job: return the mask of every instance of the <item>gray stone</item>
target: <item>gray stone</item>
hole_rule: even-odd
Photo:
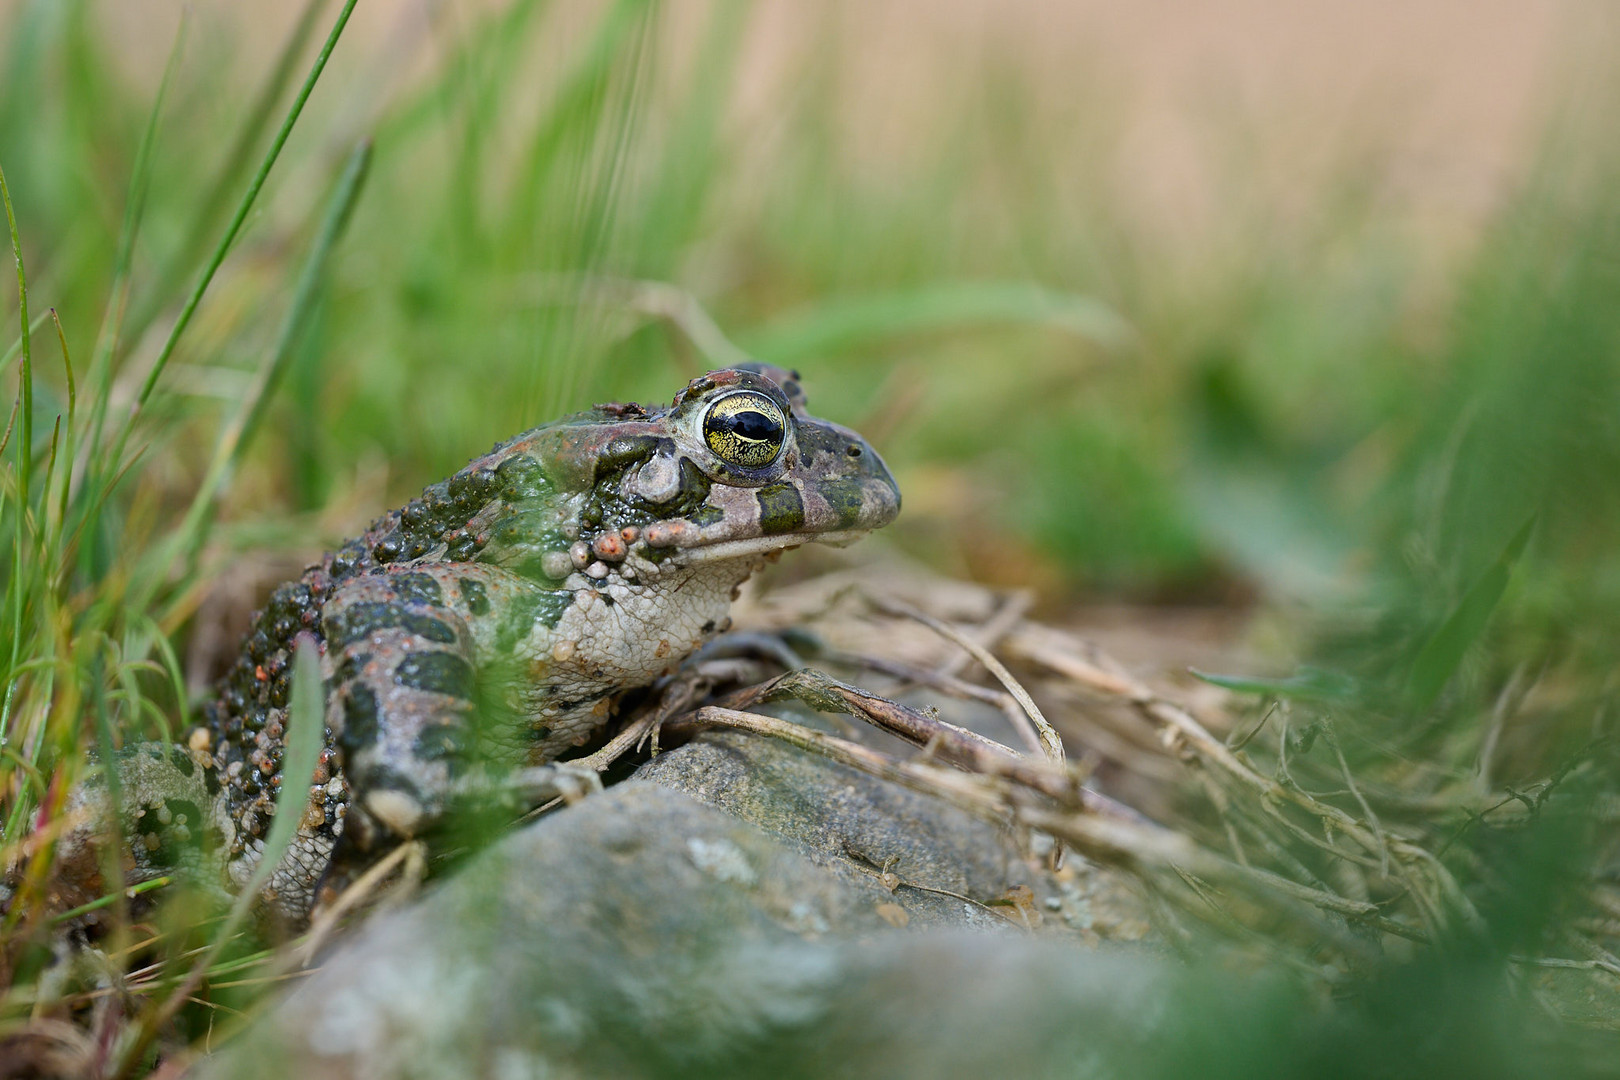
[[[202,1071],[205,1076],[371,1077],[749,1075],[990,1075],[1017,1061],[1024,1075],[1071,1074],[1087,1057],[1085,1030],[1135,1006],[1153,977],[1140,958],[1104,956],[1077,946],[1074,918],[1050,919],[1034,934],[985,908],[1022,883],[1057,910],[1088,902],[1073,873],[1048,881],[994,827],[931,799],[761,738],[714,734],[658,758],[632,779],[515,831],[407,908],[377,917],[327,957],[317,972]],[[881,878],[884,865],[907,885]]]
[[[947,803],[771,741],[734,732],[717,732],[657,758],[639,770],[638,778],[677,790],[785,840],[854,889],[871,889],[885,870],[906,884],[884,894],[924,923],[999,927],[1004,920],[969,901],[993,905],[1014,885],[1038,885],[1025,861],[1017,857],[1013,836]]]

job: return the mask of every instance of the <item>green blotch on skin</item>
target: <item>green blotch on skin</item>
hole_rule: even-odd
[[[615,438],[605,447],[597,459],[595,472],[598,479],[610,474],[621,472],[630,465],[645,460],[656,451],[656,439],[649,435],[628,435]]]
[[[555,628],[564,613],[574,600],[574,593],[566,590],[544,592],[538,594],[534,608],[534,618],[543,623],[549,628]]]
[[[474,673],[470,665],[458,656],[443,652],[411,654],[394,669],[394,680],[399,686],[439,693],[467,700],[471,699],[474,686]]]
[[[724,513],[720,508],[706,504],[689,514],[687,519],[699,527],[706,527],[720,522],[724,517]]]
[[[543,464],[532,456],[521,454],[509,458],[496,467],[495,472],[502,485],[503,496],[509,501],[531,500],[542,497],[550,490],[550,483],[544,472]]]
[[[373,690],[363,683],[355,683],[349,687],[343,706],[344,726],[338,737],[338,742],[345,752],[352,755],[376,742],[380,729],[380,704]]]
[[[683,457],[680,462],[680,480],[677,498],[668,512],[673,516],[678,516],[684,513],[700,512],[699,508],[703,507],[711,491],[711,481],[691,460]]]
[[[456,639],[454,630],[444,622],[427,614],[407,611],[398,605],[381,602],[359,602],[351,605],[327,617],[325,625],[326,637],[331,647],[340,647],[357,641],[376,630],[397,628],[441,644],[453,643]]]
[[[839,527],[847,528],[857,524],[864,502],[864,494],[860,481],[846,478],[824,480],[817,489],[835,513]]]
[[[458,582],[462,598],[471,614],[475,616],[481,616],[488,613],[490,609],[490,603],[487,592],[483,584],[475,579],[463,578]]]
[[[392,580],[392,584],[402,600],[415,602],[433,606],[441,606],[443,602],[441,589],[437,581],[427,574],[419,573],[396,575]]]
[[[799,492],[793,485],[783,483],[760,488],[756,494],[760,509],[760,531],[766,535],[793,532],[803,527],[805,519],[803,503]]]
[[[553,630],[574,600],[574,592],[567,590],[535,590],[525,590],[503,606],[500,628],[497,638],[497,652],[504,652],[531,635],[537,623]]]
[[[536,622],[550,629],[555,628],[564,613],[574,601],[574,592],[567,590],[537,590],[525,594],[515,606],[516,638],[526,637]]]

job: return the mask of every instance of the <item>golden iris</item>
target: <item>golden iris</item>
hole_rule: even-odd
[[[727,463],[744,468],[759,468],[773,463],[784,448],[785,418],[779,406],[766,395],[751,391],[740,391],[720,398],[711,404],[703,420],[704,437],[710,449]]]

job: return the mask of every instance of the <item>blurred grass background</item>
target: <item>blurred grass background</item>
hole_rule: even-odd
[[[1598,4],[1276,12],[1267,5],[1161,6],[1124,22],[1083,6],[559,3],[363,4],[140,415],[122,427],[338,7],[320,0],[250,13],[221,4],[104,3],[43,0],[0,5],[0,157],[16,212],[31,317],[53,310],[81,381],[76,481],[32,482],[32,525],[16,526],[20,473],[47,470],[70,390],[51,323],[33,335],[30,467],[6,466],[8,843],[87,737],[80,707],[99,692],[85,672],[136,670],[102,709],[105,729],[173,720],[187,698],[177,668],[204,600],[245,556],[291,568],[504,436],[601,399],[661,400],[714,359],[662,317],[695,300],[744,351],[803,370],[816,412],[865,431],[894,466],[908,502],[889,541],[956,574],[1037,589],[1051,617],[1096,600],[1212,605],[1255,614],[1250,640],[1273,675],[1307,664],[1303,679],[1249,687],[1352,717],[1365,737],[1345,752],[1439,785],[1474,766],[1488,738],[1498,783],[1535,784],[1608,739],[1620,574],[1620,177],[1614,21]],[[307,264],[344,173],[362,144],[372,154],[349,219],[326,259]],[[220,497],[178,542],[177,523],[215,466]],[[237,456],[219,441],[243,408],[260,418]],[[1485,722],[1508,687],[1527,687],[1507,725]],[[19,331],[16,293],[6,290],[2,346]],[[107,406],[106,432],[88,428],[91,400]],[[305,265],[318,288],[294,302]]]
[[[899,28],[870,13],[630,6],[580,9],[523,4],[364,6],[175,361],[162,442],[192,448],[261,359],[323,201],[353,143],[374,136],[377,162],[263,439],[232,496],[238,506],[315,511],[347,492],[346,472],[370,453],[390,477],[348,524],[461,463],[479,444],[601,397],[657,398],[702,362],[647,321],[576,300],[581,274],[673,283],[696,297],[746,350],[805,368],[821,410],[877,430],[908,485],[907,542],[974,574],[1140,598],[1272,593],[1307,600],[1363,587],[1370,573],[1418,558],[1457,559],[1449,589],[1471,579],[1541,501],[1579,501],[1605,463],[1603,423],[1563,424],[1602,399],[1601,353],[1606,174],[1570,183],[1596,163],[1593,89],[1543,70],[1547,95],[1581,92],[1561,116],[1584,129],[1504,165],[1457,139],[1427,177],[1382,86],[1332,110],[1319,133],[1308,96],[1291,111],[1217,69],[1181,140],[1143,151],[1130,62],[1104,54],[1054,85],[1054,62],[1027,63],[1037,23],[971,35],[961,18],[898,10],[923,25]],[[152,2],[136,16],[78,4],[18,4],[11,16],[1,130],[36,300],[59,311],[70,342],[94,340],[109,287],[133,160],[178,9]],[[198,7],[159,130],[120,360],[129,378],[150,360],[248,175],[288,88],[276,41],[312,48],[298,11],[239,16]],[[1432,475],[1471,410],[1491,399],[1521,415],[1467,417],[1510,466],[1479,461],[1478,477]],[[1560,522],[1548,521],[1536,561],[1573,570]],[[913,30],[935,51],[872,77]],[[1447,207],[1470,163],[1489,192]],[[185,453],[167,459],[185,491]],[[1080,24],[1069,61],[1087,57]]]

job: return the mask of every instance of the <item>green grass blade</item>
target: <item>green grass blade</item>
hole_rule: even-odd
[[[182,53],[187,30],[189,9],[183,8],[176,32],[133,163],[114,263],[111,285],[101,327],[85,376],[92,398],[88,446],[99,447],[104,425],[106,409],[111,397],[112,359],[121,336],[129,292],[134,248],[144,213],[151,174],[153,154],[159,123]]]
[[[62,356],[68,399],[65,433],[65,442],[62,455],[66,463],[57,502],[56,528],[58,537],[65,524],[69,499],[72,487],[72,469],[76,451],[77,415],[77,387],[65,332],[54,308],[47,312],[54,323]],[[48,544],[48,549],[54,552],[56,548]]]
[[[1479,638],[1507,588],[1514,568],[1529,543],[1536,521],[1532,516],[1519,529],[1498,557],[1469,589],[1438,629],[1423,645],[1412,666],[1406,688],[1406,699],[1411,708],[1420,712],[1430,707],[1461,663],[1470,646]]]
[[[190,561],[205,540],[211,523],[213,503],[227,477],[232,473],[254,437],[299,342],[321,297],[329,257],[349,221],[369,171],[373,146],[369,139],[361,142],[350,156],[329,203],[296,286],[293,299],[267,363],[261,371],[256,384],[222,435],[214,458],[191,503],[170,550]]]
[[[256,433],[299,339],[320,296],[330,255],[347,226],[369,173],[373,150],[373,142],[366,138],[352,151],[325,213],[310,254],[295,288],[293,304],[279,334],[270,365],[264,371],[261,384],[250,400],[250,408],[232,452],[232,465],[238,460]]]
[[[169,300],[171,285],[200,257],[247,162],[273,116],[276,103],[282,97],[296,69],[296,61],[310,40],[327,0],[308,0],[280,51],[245,120],[241,125],[212,183],[197,204],[199,208],[190,218],[190,228],[177,250],[157,277],[159,284],[148,301],[130,321],[130,331],[138,336]]]
[[[966,282],[927,286],[904,292],[831,301],[783,318],[744,339],[744,348],[764,360],[789,365],[807,359],[865,347],[893,337],[950,331],[995,324],[1027,324],[1065,330],[1114,352],[1128,348],[1136,340],[1132,327],[1109,306],[1093,298],[1062,293],[1032,284],[1013,282]]]
[[[283,768],[283,782],[262,856],[251,878],[238,897],[218,940],[221,945],[255,902],[258,893],[269,880],[280,860],[290,847],[303,816],[324,738],[324,694],[319,655],[313,637],[304,633],[296,641]]]
[[[0,358],[0,368],[8,366],[20,354],[23,344],[23,336],[18,337]],[[39,332],[47,319],[51,317],[51,313],[48,311],[36,317],[28,330],[29,335]]]
[[[32,330],[28,314],[27,282],[19,232],[4,170],[0,167],[0,199],[4,206],[15,263],[20,311],[21,401],[18,484],[19,488],[19,529],[23,528],[29,502],[29,483],[33,448],[32,429],[33,396],[31,339]]]
[[[108,803],[107,836],[100,857],[105,878],[109,882],[122,880],[122,869],[119,865],[120,854],[123,850],[123,839],[120,835],[123,803],[122,779],[118,763],[113,717],[108,702],[103,649],[99,641],[86,673],[98,756],[105,773]],[[121,910],[118,925],[125,924],[120,892],[111,894]]]
[[[346,0],[294,101],[289,108],[278,131],[242,197],[237,209],[176,320],[136,398],[132,412],[119,439],[118,450],[112,457],[115,462],[120,460],[129,434],[140,411],[149,399],[204,295],[242,228],[304,107],[346,26],[358,0]]]
[[[324,692],[318,651],[312,636],[303,634],[296,640],[281,787],[267,839],[253,874],[237,896],[228,915],[219,926],[209,947],[195,960],[186,977],[163,1001],[148,1009],[114,1076],[127,1076],[141,1060],[157,1034],[189,998],[250,913],[262,888],[267,884],[280,861],[290,847],[304,813],[324,737]]]
[[[0,199],[4,205],[15,263],[19,297],[21,335],[20,354],[21,358],[19,397],[20,423],[16,453],[17,465],[16,478],[15,535],[13,540],[11,585],[8,592],[12,600],[12,636],[4,699],[0,706],[0,735],[8,734],[17,683],[13,675],[21,655],[24,614],[29,590],[25,587],[24,554],[28,547],[28,527],[33,444],[32,419],[33,405],[31,331],[28,314],[26,273],[14,211],[4,171],[0,168]]]
[[[174,730],[186,733],[192,726],[190,711],[187,701],[186,680],[172,641],[155,620],[147,615],[134,620],[136,631],[144,635],[158,654],[162,670],[169,680],[174,692],[176,713]]]
[[[173,884],[174,878],[165,876],[141,882],[122,890],[99,898],[52,916],[52,924],[59,925],[69,922],[85,914],[111,906],[123,899],[133,899],[144,893]]]
[[[13,403],[3,435],[0,435],[0,455],[3,455],[4,451],[9,444],[14,430],[21,402],[21,391],[19,386],[19,391],[14,397]]]
[[[1234,692],[1300,700],[1311,700],[1328,702],[1352,700],[1357,696],[1358,686],[1354,679],[1342,673],[1309,666],[1300,666],[1293,675],[1273,678],[1211,673],[1189,668],[1189,673],[1200,680]]]

